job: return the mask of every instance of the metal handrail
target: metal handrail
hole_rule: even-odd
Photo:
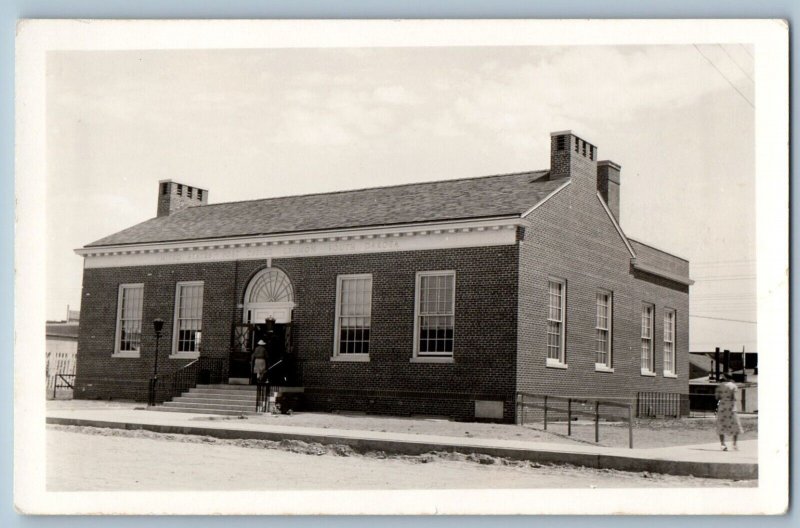
[[[212,363],[211,368],[218,367],[219,372],[217,377],[221,379],[224,360],[220,358],[199,357],[193,360],[163,377],[170,379],[169,388],[169,393],[166,399],[171,399],[196,386],[199,382],[203,364],[207,362]]]
[[[582,397],[568,397],[546,394],[539,394],[523,392],[517,392],[517,405],[519,420],[519,425],[524,425],[524,412],[526,408],[543,409],[543,428],[547,431],[548,417],[548,410],[555,412],[565,412],[556,407],[548,406],[548,402],[553,400],[567,403],[567,435],[571,437],[572,429],[572,415],[579,415],[594,417],[595,433],[595,443],[599,443],[599,423],[601,406],[623,408],[628,409],[627,418],[629,433],[629,448],[633,448],[633,431],[632,427],[633,415],[633,406],[629,403],[625,404],[613,401]],[[594,411],[587,411],[572,408],[572,403],[581,403],[594,405]],[[536,398],[542,398],[543,404],[537,403]],[[526,402],[526,397],[534,400]]]

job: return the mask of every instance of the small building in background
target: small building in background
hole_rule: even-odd
[[[59,387],[56,392],[56,385],[63,385],[72,384],[74,380],[78,339],[79,319],[79,310],[70,310],[68,305],[65,321],[46,321],[46,366],[47,394],[48,398],[61,397],[71,397],[73,390],[69,387]],[[60,374],[64,379],[58,379]]]
[[[737,394],[738,408],[739,412],[758,413],[758,352],[750,352],[714,351],[698,351],[689,353],[690,391],[690,410],[696,412],[714,412],[716,408],[715,390],[719,382],[729,379],[736,383],[739,390]]]

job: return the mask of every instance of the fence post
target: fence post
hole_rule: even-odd
[[[599,444],[599,410],[600,404],[599,400],[595,402],[595,442]]]
[[[547,430],[547,399],[547,395],[545,395],[544,398],[544,430]]]
[[[58,375],[56,375],[53,380],[53,398],[55,401],[56,397],[56,390],[58,383]]]
[[[571,409],[571,405],[572,401],[570,397],[567,400],[567,405],[568,431],[568,436],[571,436],[571,421],[572,416]]]
[[[632,408],[631,404],[628,404],[628,411],[629,433],[629,448],[633,449],[633,442],[632,421]]]

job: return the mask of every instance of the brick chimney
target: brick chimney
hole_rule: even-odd
[[[208,190],[202,189],[186,185],[168,179],[159,181],[158,192],[157,215],[159,217],[166,216],[189,207],[208,204]]]
[[[597,190],[603,198],[617,221],[620,219],[620,174],[621,169],[620,165],[608,160],[597,162]]]
[[[551,165],[549,178],[553,180],[565,178],[570,178],[573,185],[578,186],[594,193],[599,192],[615,218],[619,221],[620,209],[620,166],[612,161],[597,161],[597,147],[573,134],[571,130],[551,133]]]
[[[597,171],[596,166],[597,148],[588,142],[576,136],[571,131],[551,132],[551,154],[550,179],[553,180],[565,178],[571,178],[574,185],[590,185],[594,190]]]

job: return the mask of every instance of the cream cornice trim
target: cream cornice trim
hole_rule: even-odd
[[[85,268],[166,264],[192,262],[216,262],[230,260],[251,260],[256,259],[384,252],[516,244],[516,227],[521,223],[519,217],[502,217],[493,219],[407,226],[393,226],[365,229],[299,233],[253,237],[128,245],[120,246],[86,247],[74,250],[76,254],[85,257]]]
[[[658,276],[689,286],[695,283],[689,278],[665,271],[659,269],[651,266],[639,263],[635,258],[630,260],[634,269]]]

